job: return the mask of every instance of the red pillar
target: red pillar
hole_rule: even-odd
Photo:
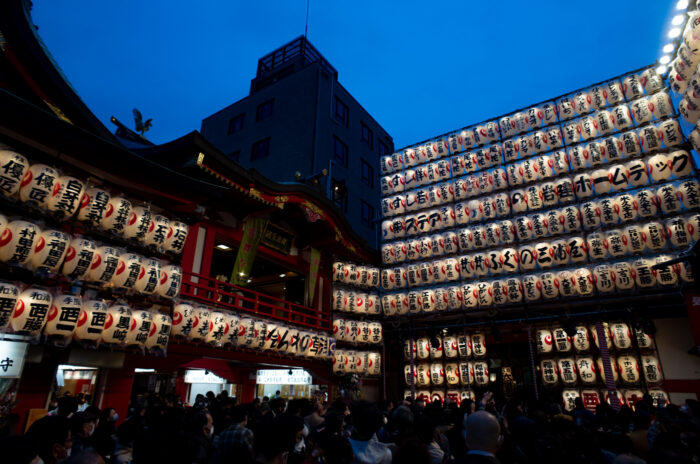
[[[45,408],[50,391],[54,384],[54,378],[56,370],[56,364],[50,363],[25,363],[17,392],[17,403],[12,412],[19,415],[19,428],[18,433],[24,431],[28,415],[29,409],[41,409]]]
[[[110,407],[115,408],[121,419],[126,419],[128,415],[128,410],[134,379],[134,368],[120,368],[118,369],[104,369],[104,374],[106,378],[104,390],[102,393],[102,408]]]

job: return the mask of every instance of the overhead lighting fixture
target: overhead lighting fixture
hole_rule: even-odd
[[[135,368],[134,371],[136,373],[154,373],[157,371],[153,368]]]
[[[679,0],[676,6],[676,9],[680,10],[685,9],[688,7],[688,1],[686,0]]]
[[[663,55],[659,60],[660,63],[663,64],[668,64],[670,61],[670,56],[668,55]]]
[[[239,272],[239,276],[243,277],[244,275],[245,277],[245,272],[241,271]]]
[[[251,283],[252,281],[251,277],[250,279],[249,277],[247,280],[247,283]]]
[[[282,278],[286,277],[286,274],[285,273],[281,273],[280,275],[279,273],[279,277]]]
[[[670,38],[675,38],[681,35],[681,29],[678,27],[674,27],[669,31],[668,36]]]
[[[215,248],[220,249],[218,250],[226,251],[231,249],[232,248],[224,244],[217,244]]]
[[[672,44],[666,44],[663,48],[663,52],[665,53],[669,53],[673,52],[674,48],[674,45]]]
[[[667,67],[663,65],[659,66],[656,69],[657,74],[662,75],[666,73],[667,69]]]
[[[684,21],[685,20],[685,16],[682,14],[678,14],[680,15],[676,15],[672,20],[672,25],[677,26],[681,25]]]

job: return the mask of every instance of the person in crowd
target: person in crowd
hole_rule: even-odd
[[[67,418],[56,416],[48,416],[38,420],[33,423],[27,432],[27,435],[34,444],[41,460],[45,464],[53,464],[66,459],[71,455],[73,445],[70,427]]]
[[[214,430],[213,418],[207,410],[200,410],[192,413],[187,424],[187,432],[185,437],[186,443],[185,453],[188,463],[197,464],[208,464],[213,455],[213,446],[212,441]]]
[[[114,451],[116,444],[115,438],[116,430],[116,423],[118,419],[118,415],[115,409],[110,407],[107,407],[101,411],[94,434],[93,433],[92,439],[93,445],[96,452],[107,459],[110,459]]]
[[[237,406],[232,409],[231,416],[232,424],[217,437],[216,444],[217,455],[222,458],[218,458],[223,462],[223,457],[228,456],[235,456],[243,462],[249,462],[253,457],[254,434],[250,429],[246,427],[248,422],[248,410],[243,406]]]
[[[499,460],[496,458],[496,454],[501,446],[503,439],[499,422],[496,416],[486,411],[478,411],[469,415],[466,422],[466,441],[468,449],[465,462],[467,464],[498,464]]]
[[[350,442],[355,458],[355,462],[359,464],[390,464],[392,461],[392,453],[388,445],[378,441],[376,433],[383,424],[382,414],[376,406],[366,401],[356,401],[351,406],[351,420],[354,430],[350,438]]]
[[[323,425],[325,412],[324,406],[322,402],[318,400],[311,404],[312,411],[307,415],[305,415],[304,419],[310,431],[314,431]]]
[[[72,452],[76,454],[86,451],[94,449],[93,435],[97,427],[99,417],[91,410],[85,409],[87,410],[75,412],[68,421],[70,421],[72,436]]]
[[[56,415],[61,417],[68,418],[74,413],[78,410],[78,403],[77,398],[69,395],[64,395],[57,400],[57,407],[46,414],[50,416]]]

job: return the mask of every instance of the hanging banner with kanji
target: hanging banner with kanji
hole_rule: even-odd
[[[233,271],[230,279],[231,283],[242,286],[246,285],[251,272],[258,245],[264,233],[267,224],[267,220],[262,218],[248,218],[245,222],[243,228],[243,237],[237,255]]]
[[[312,248],[311,247],[310,267],[308,285],[308,304],[312,306],[314,297],[316,284],[318,276],[318,272],[320,264],[321,254],[319,250]]]

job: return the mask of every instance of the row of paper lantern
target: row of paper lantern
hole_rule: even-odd
[[[402,293],[382,294],[382,308],[385,316],[427,313],[438,311],[484,308],[496,305],[511,304],[580,296],[590,296],[596,293],[609,294],[619,291],[627,292],[635,288],[641,289],[659,286],[671,286],[694,281],[689,266],[682,263],[656,270],[652,268],[653,264],[668,261],[672,256],[660,256],[655,259],[642,258],[631,262],[626,261],[589,267],[582,267],[535,274],[530,274],[487,281],[475,281],[459,285],[417,289]]]
[[[605,165],[622,161],[621,157],[609,158],[607,149],[599,147],[595,149],[578,145],[570,149],[568,153],[560,151],[485,171],[478,174],[455,176],[454,180],[419,188],[398,172],[387,180],[384,204],[390,215],[403,207],[404,212],[411,212],[480,196],[510,188],[562,176],[572,171],[591,170],[587,175],[578,175],[572,179],[564,178],[541,185],[542,195],[551,192],[547,199],[541,198],[545,203],[556,204],[589,197],[594,194],[600,195],[624,189],[645,186],[651,180],[656,183],[670,179],[684,177],[692,173],[694,167],[690,154],[684,150],[675,150],[667,153],[659,152],[645,158],[631,160],[624,164]],[[406,170],[406,176],[414,174]],[[581,182],[585,183],[574,189]],[[566,185],[567,179],[571,185]]]
[[[592,140],[619,131],[624,132],[584,145],[577,145],[568,149],[571,160],[571,168],[575,170],[641,154],[659,148],[668,136],[664,131],[675,130],[675,122],[667,122],[665,126],[657,126],[658,132],[644,128],[629,130],[634,125],[627,105],[621,105],[610,111],[604,110],[593,116],[589,116],[564,127],[564,134],[558,126],[507,140],[502,144],[495,143],[487,147],[454,155],[449,159],[442,159],[421,164],[404,166],[403,159],[412,157],[410,151],[383,158],[382,172],[389,175],[383,176],[380,183],[383,194],[429,184],[468,173],[472,173],[521,159],[525,159],[564,147],[564,142],[568,145]],[[648,123],[653,117],[660,118],[672,115],[673,107],[669,95],[664,91],[651,97],[652,102],[643,97],[632,104],[632,114],[638,124]],[[547,158],[555,160],[563,160],[564,151],[557,151]],[[670,143],[665,143],[666,147],[678,145],[672,136]],[[558,170],[566,172],[569,168],[561,165]],[[400,169],[392,169],[395,164]],[[446,145],[444,139],[440,145]]]
[[[434,386],[438,387],[446,385],[451,387],[473,385],[480,387],[487,386],[490,382],[489,370],[487,361],[481,361],[467,362],[464,361],[460,362],[452,362],[444,364],[442,362],[424,363],[419,363],[412,366],[409,364],[404,366],[404,378],[406,385],[415,385],[419,387],[425,387]]]
[[[469,334],[464,334],[458,335],[454,334],[442,336],[438,335],[434,335],[431,337],[420,337],[416,339],[409,339],[404,341],[404,360],[409,361],[412,356],[414,360],[423,361],[430,359],[435,360],[440,359],[444,356],[446,359],[469,358],[473,357],[478,359],[486,357],[486,335],[482,332],[476,332]]]
[[[333,298],[332,307],[333,311],[345,312],[360,315],[377,315],[381,314],[380,297],[378,293],[367,293],[360,291],[356,291],[352,289],[341,288],[334,286],[333,291]]]
[[[298,328],[274,321],[211,308],[201,304],[184,301],[177,301],[173,308],[172,336],[178,339],[204,343],[221,348],[244,348],[290,356],[324,359],[330,359],[335,347],[335,339],[325,334]]]
[[[53,290],[34,286],[22,289],[20,285],[0,281],[0,330],[36,337],[43,333],[48,339],[66,343],[69,339],[122,346],[137,345],[143,348],[165,350],[170,334],[171,317],[161,312],[129,307],[127,303],[120,301],[110,304],[100,299],[88,299],[72,293],[63,293],[54,295]]]
[[[516,240],[524,241],[610,226],[642,219],[658,217],[659,210],[666,215],[684,210],[693,210],[700,207],[700,184],[695,180],[690,179],[677,183],[664,184],[656,190],[644,189],[569,206],[559,209],[551,209],[524,216],[517,216],[510,220],[500,212],[509,212],[509,205],[503,206],[507,199],[485,197],[481,202],[457,203],[454,210],[449,206],[442,208],[450,215],[455,214],[453,225],[462,226],[475,222],[474,226],[466,229],[458,229],[430,236],[426,235],[441,228],[431,226],[428,213],[415,216],[400,217],[382,223],[382,234],[385,242],[382,247],[382,258],[385,264],[414,260],[503,244],[512,243]],[[421,236],[408,242],[391,242],[391,240]],[[488,222],[483,225],[478,225],[484,220],[485,214]],[[435,220],[435,225],[442,223]]]
[[[453,183],[441,184],[430,189],[420,189],[403,194],[398,194],[382,199],[381,204],[383,217],[399,216],[407,213],[416,212],[421,214],[430,228],[447,228],[453,226],[458,216],[461,221],[476,222],[489,219],[489,214],[493,217],[538,210],[575,201],[584,201],[589,198],[646,186],[649,182],[647,171],[654,173],[654,183],[664,182],[674,176],[683,177],[693,172],[693,166],[688,153],[683,150],[671,153],[674,161],[670,161],[665,154],[657,154],[645,160],[635,160],[625,164],[618,164],[589,172],[585,171],[570,177],[564,177],[552,182],[538,183],[490,196],[481,196],[470,201],[465,197],[456,198],[452,193],[455,188],[460,192],[469,188],[461,179]],[[470,212],[469,216],[465,217],[464,212]],[[429,209],[442,206],[440,209]],[[670,166],[677,168],[675,172]],[[484,202],[486,206],[478,206]]]
[[[0,175],[0,194],[9,198],[18,198],[23,203],[35,206],[62,219],[75,217],[86,224],[171,253],[180,254],[183,250],[189,227],[182,222],[171,220],[162,215],[152,214],[149,206],[137,206],[121,195],[111,195],[106,190],[96,187],[89,187],[86,182],[71,176],[62,174],[56,169],[44,164],[32,164],[22,155],[9,149],[0,149],[0,163],[3,167],[3,171]]]
[[[475,402],[475,392],[471,390],[459,390],[455,389],[441,390],[416,390],[414,395],[412,391],[407,388],[404,392],[404,399],[411,399],[415,397],[416,400],[421,400],[427,403],[431,403],[434,401],[439,401],[440,403],[449,402],[453,402],[459,406],[464,401],[468,399]]]
[[[383,339],[383,333],[382,324],[377,321],[360,321],[334,317],[332,324],[333,335],[337,341],[365,344],[381,344]]]
[[[687,22],[683,32],[676,58],[670,63],[670,70],[668,78],[670,87],[680,95],[688,95],[692,98],[697,98],[691,94],[694,89],[688,87],[700,61],[697,55],[697,50],[700,45],[700,12],[694,11]],[[681,109],[682,105],[679,109],[682,115],[685,112]],[[685,101],[692,101],[690,98]]]
[[[610,398],[607,390],[587,389],[576,389],[566,388],[562,390],[562,400],[565,411],[573,411],[575,407],[576,398],[581,398],[585,408],[595,412],[597,405],[604,401],[610,403]],[[622,390],[617,390],[617,397],[620,405],[626,405],[634,411],[637,403],[643,399],[644,393],[641,389],[626,389]],[[648,389],[648,393],[652,398],[654,406],[661,407],[669,403],[669,398],[667,392],[657,387]]]
[[[380,352],[366,351],[344,350],[338,349],[333,353],[332,360],[332,372],[336,375],[352,374],[377,376],[381,374],[381,363],[382,361]]]
[[[486,251],[445,258],[413,263],[381,270],[381,283],[384,290],[402,289],[448,282],[465,281],[490,275],[494,276],[554,268],[574,264],[599,261],[657,252],[666,249],[668,244],[673,248],[682,248],[696,241],[700,233],[691,219],[679,216],[662,223],[633,224],[621,229],[612,229],[602,232],[593,232],[585,236],[574,236],[551,241],[531,242],[516,248],[492,248]],[[406,245],[415,252],[413,242],[405,244],[398,242],[395,252],[405,253]],[[416,241],[415,246],[428,246],[435,236]],[[700,215],[693,215],[692,219],[700,219]],[[460,242],[467,239],[460,235]]]
[[[538,365],[543,385],[548,386],[562,385],[569,386],[580,384],[593,384],[606,382],[603,360],[599,358],[595,361],[592,356],[578,356],[574,357],[565,357],[556,359],[550,358],[541,359]],[[610,362],[613,380],[616,384],[618,380],[627,385],[636,385],[643,379],[648,384],[658,384],[664,381],[658,358],[653,354],[645,354],[641,356],[641,364],[637,355],[629,354],[623,354],[616,357],[611,355]]]
[[[632,74],[625,77],[622,84],[617,80],[613,80],[585,91],[576,92],[573,96],[560,99],[557,103],[549,102],[503,117],[497,122],[493,121],[455,132],[427,143],[409,148],[398,154],[401,158],[401,162],[395,161],[395,156],[386,156],[381,159],[382,172],[390,172],[399,170],[404,166],[412,166],[450,154],[454,154],[516,135],[558,123],[558,117],[562,121],[589,114],[590,112],[623,103],[626,96],[630,100],[657,92],[664,87],[663,79],[651,68],[644,71],[640,75]],[[648,109],[652,112],[661,110],[656,107]]]
[[[380,269],[376,267],[370,266],[359,265],[355,263],[337,261],[333,263],[332,276],[333,281],[364,288],[378,288],[380,284]]]
[[[600,348],[597,332],[595,325],[586,326],[578,323],[575,327],[575,333],[572,337],[561,327],[551,329],[543,328],[537,330],[535,341],[538,354],[547,356],[553,353],[570,353],[574,351],[579,354],[589,352],[591,348],[590,337],[594,340],[596,348]],[[623,322],[603,322],[603,328],[607,347],[611,350],[624,351],[634,349],[633,339],[636,340],[636,345],[638,349],[643,351],[654,350],[653,337],[639,328],[635,329],[633,334],[629,325]]]
[[[79,236],[73,237],[62,231],[54,229],[41,230],[39,226],[31,222],[20,220],[9,221],[0,214],[0,262],[22,265],[34,270],[54,274],[61,274],[72,280],[83,280],[148,295],[155,294],[165,298],[173,298],[179,295],[182,278],[182,269],[176,265],[161,263],[158,259],[148,258],[107,245],[100,246],[94,242]]]

